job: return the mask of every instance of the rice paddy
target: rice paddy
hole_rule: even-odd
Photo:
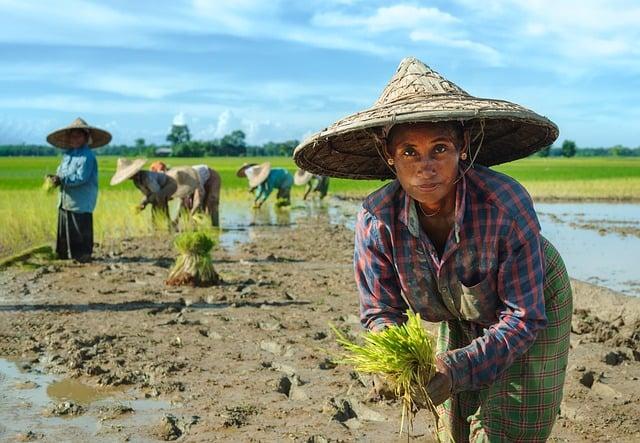
[[[524,184],[535,200],[585,200],[640,201],[640,158],[531,158],[499,166],[495,168],[512,176]],[[55,237],[57,193],[48,194],[42,190],[44,175],[55,173],[61,157],[1,157],[0,162],[0,223],[2,234],[0,241],[0,257],[6,256],[28,247],[52,241]],[[116,157],[98,157],[100,190],[94,218],[95,242],[106,243],[116,241],[120,238],[152,234],[150,209],[137,214],[133,209],[143,197],[130,181],[114,187],[107,184],[115,171]],[[222,212],[226,201],[246,202],[249,209],[253,196],[247,192],[246,179],[235,177],[235,171],[244,162],[271,162],[272,167],[283,167],[294,173],[296,167],[292,160],[284,157],[249,158],[168,158],[163,160],[172,166],[206,163],[218,171],[222,178]],[[332,179],[329,194],[350,197],[361,197],[381,186],[383,182],[376,180],[359,181]],[[301,202],[305,187],[293,187],[292,203]],[[273,195],[266,204],[276,202]]]

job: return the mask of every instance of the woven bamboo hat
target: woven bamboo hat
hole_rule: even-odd
[[[313,174],[307,171],[301,170],[303,169],[298,169],[294,175],[294,184],[298,186],[302,186],[307,184],[311,179],[313,176]]]
[[[477,163],[490,166],[525,157],[550,144],[558,137],[558,128],[552,121],[524,107],[507,101],[474,97],[436,72],[416,58],[409,57],[402,60],[395,74],[372,107],[344,118],[300,143],[294,152],[294,160],[299,167],[312,173],[342,178],[367,179],[379,179],[394,178],[394,174],[385,163],[382,154],[387,131],[392,125],[401,123],[457,121],[470,129],[470,155]]]
[[[76,118],[71,124],[66,127],[51,132],[47,137],[47,142],[54,146],[64,149],[68,149],[71,147],[69,137],[72,130],[77,129],[86,131],[89,135],[88,146],[91,148],[97,148],[106,145],[111,141],[112,137],[110,133],[104,130],[89,125],[81,118]]]
[[[114,186],[115,185],[119,184],[132,177],[138,172],[142,169],[147,160],[145,159],[137,159],[131,160],[124,158],[118,158],[117,161],[116,170],[110,181],[110,185]]]
[[[258,186],[262,183],[267,179],[271,169],[271,165],[268,161],[260,164],[245,164],[239,168],[236,174],[239,177],[246,177],[249,182],[249,187],[253,189]]]

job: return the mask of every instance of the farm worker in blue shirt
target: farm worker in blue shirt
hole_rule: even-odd
[[[60,164],[55,175],[49,177],[53,184],[60,187],[56,252],[60,259],[74,259],[80,262],[90,262],[93,249],[93,221],[92,214],[96,205],[98,189],[98,168],[96,158],[91,149],[108,144],[111,139],[111,134],[101,129],[90,126],[81,118],[77,118],[69,126],[56,130],[47,136],[47,141],[54,146],[65,150]]]
[[[260,208],[275,188],[277,191],[277,200],[276,205],[281,207],[291,205],[290,193],[293,182],[293,177],[290,172],[283,168],[271,168],[270,162],[266,162],[259,165],[255,164],[245,164],[240,167],[236,174],[239,177],[246,177],[249,182],[250,191],[257,193],[254,202],[254,208]]]

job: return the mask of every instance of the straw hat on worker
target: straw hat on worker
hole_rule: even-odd
[[[97,148],[108,144],[112,138],[111,134],[107,131],[90,125],[84,120],[78,117],[72,123],[65,127],[56,130],[50,133],[47,137],[47,142],[56,147],[63,149],[70,149],[71,147],[70,135],[73,130],[80,130],[84,132],[88,135],[87,145],[91,148]]]
[[[507,162],[525,157],[551,144],[558,136],[558,128],[552,121],[520,105],[502,100],[474,97],[417,59],[410,57],[402,60],[396,72],[375,103],[369,108],[343,118],[300,143],[294,151],[294,160],[299,167],[314,174],[343,178],[364,179],[388,179],[396,177],[381,154],[388,130],[395,124],[406,123],[456,121],[470,129],[471,144],[469,156],[476,163],[489,166]]]
[[[313,176],[313,174],[307,171],[300,169],[298,169],[294,175],[294,184],[297,186],[303,186],[307,184],[311,179]]]
[[[268,177],[271,170],[271,165],[268,161],[260,164],[250,163],[244,163],[236,172],[236,177],[246,177],[249,183],[249,187],[252,189],[257,187],[265,181]]]

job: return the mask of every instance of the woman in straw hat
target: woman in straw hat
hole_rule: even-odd
[[[191,166],[173,168],[166,172],[143,171],[142,169],[147,159],[139,159],[129,160],[125,158],[118,158],[116,170],[110,182],[112,186],[119,184],[129,179],[133,180],[134,185],[145,195],[138,207],[139,210],[143,210],[151,203],[153,223],[157,226],[165,222],[171,224],[168,203],[172,198],[182,199],[193,194],[198,185],[198,174]],[[173,225],[177,224],[174,220]]]
[[[443,439],[450,433],[456,441],[545,441],[550,433],[560,406],[568,356],[573,296],[564,264],[555,248],[540,235],[540,227],[530,196],[518,182],[487,167],[527,156],[557,139],[558,129],[550,120],[518,105],[506,101],[474,98],[415,58],[403,59],[395,75],[373,107],[348,117],[306,140],[293,153],[298,166],[314,173],[355,179],[390,178],[395,180],[368,196],[357,218],[354,260],[363,326],[373,330],[404,322],[407,308],[420,313],[425,320],[440,323],[436,375],[425,388],[444,419]]]
[[[219,227],[219,208],[221,184],[221,177],[217,171],[204,164],[200,164],[191,166],[198,173],[198,186],[193,194],[188,196],[183,199],[183,205],[189,210],[192,215],[199,211],[201,211],[210,216],[212,226]],[[167,172],[167,165],[161,161],[154,161],[150,166],[150,171],[155,172]]]
[[[312,174],[307,171],[300,169],[294,174],[294,184],[298,186],[308,186],[302,200],[306,200],[308,196],[311,192],[318,193],[319,199],[321,200],[328,194],[329,181],[329,177],[316,174]]]
[[[57,130],[47,135],[47,141],[54,146],[65,150],[62,159],[55,176],[49,176],[53,183],[60,188],[56,250],[58,257],[64,259],[75,259],[81,262],[87,262],[91,260],[93,249],[93,219],[92,214],[96,205],[98,190],[98,168],[96,158],[91,149],[108,144],[111,139],[111,134],[101,129],[90,126],[82,118],[77,118],[68,126]]]
[[[254,208],[260,208],[275,188],[277,190],[277,206],[288,206],[291,204],[290,197],[290,193],[293,182],[293,178],[290,172],[283,168],[271,168],[270,162],[266,162],[259,165],[252,163],[251,164],[245,163],[236,172],[236,177],[244,177],[248,179],[250,191],[255,193]]]

